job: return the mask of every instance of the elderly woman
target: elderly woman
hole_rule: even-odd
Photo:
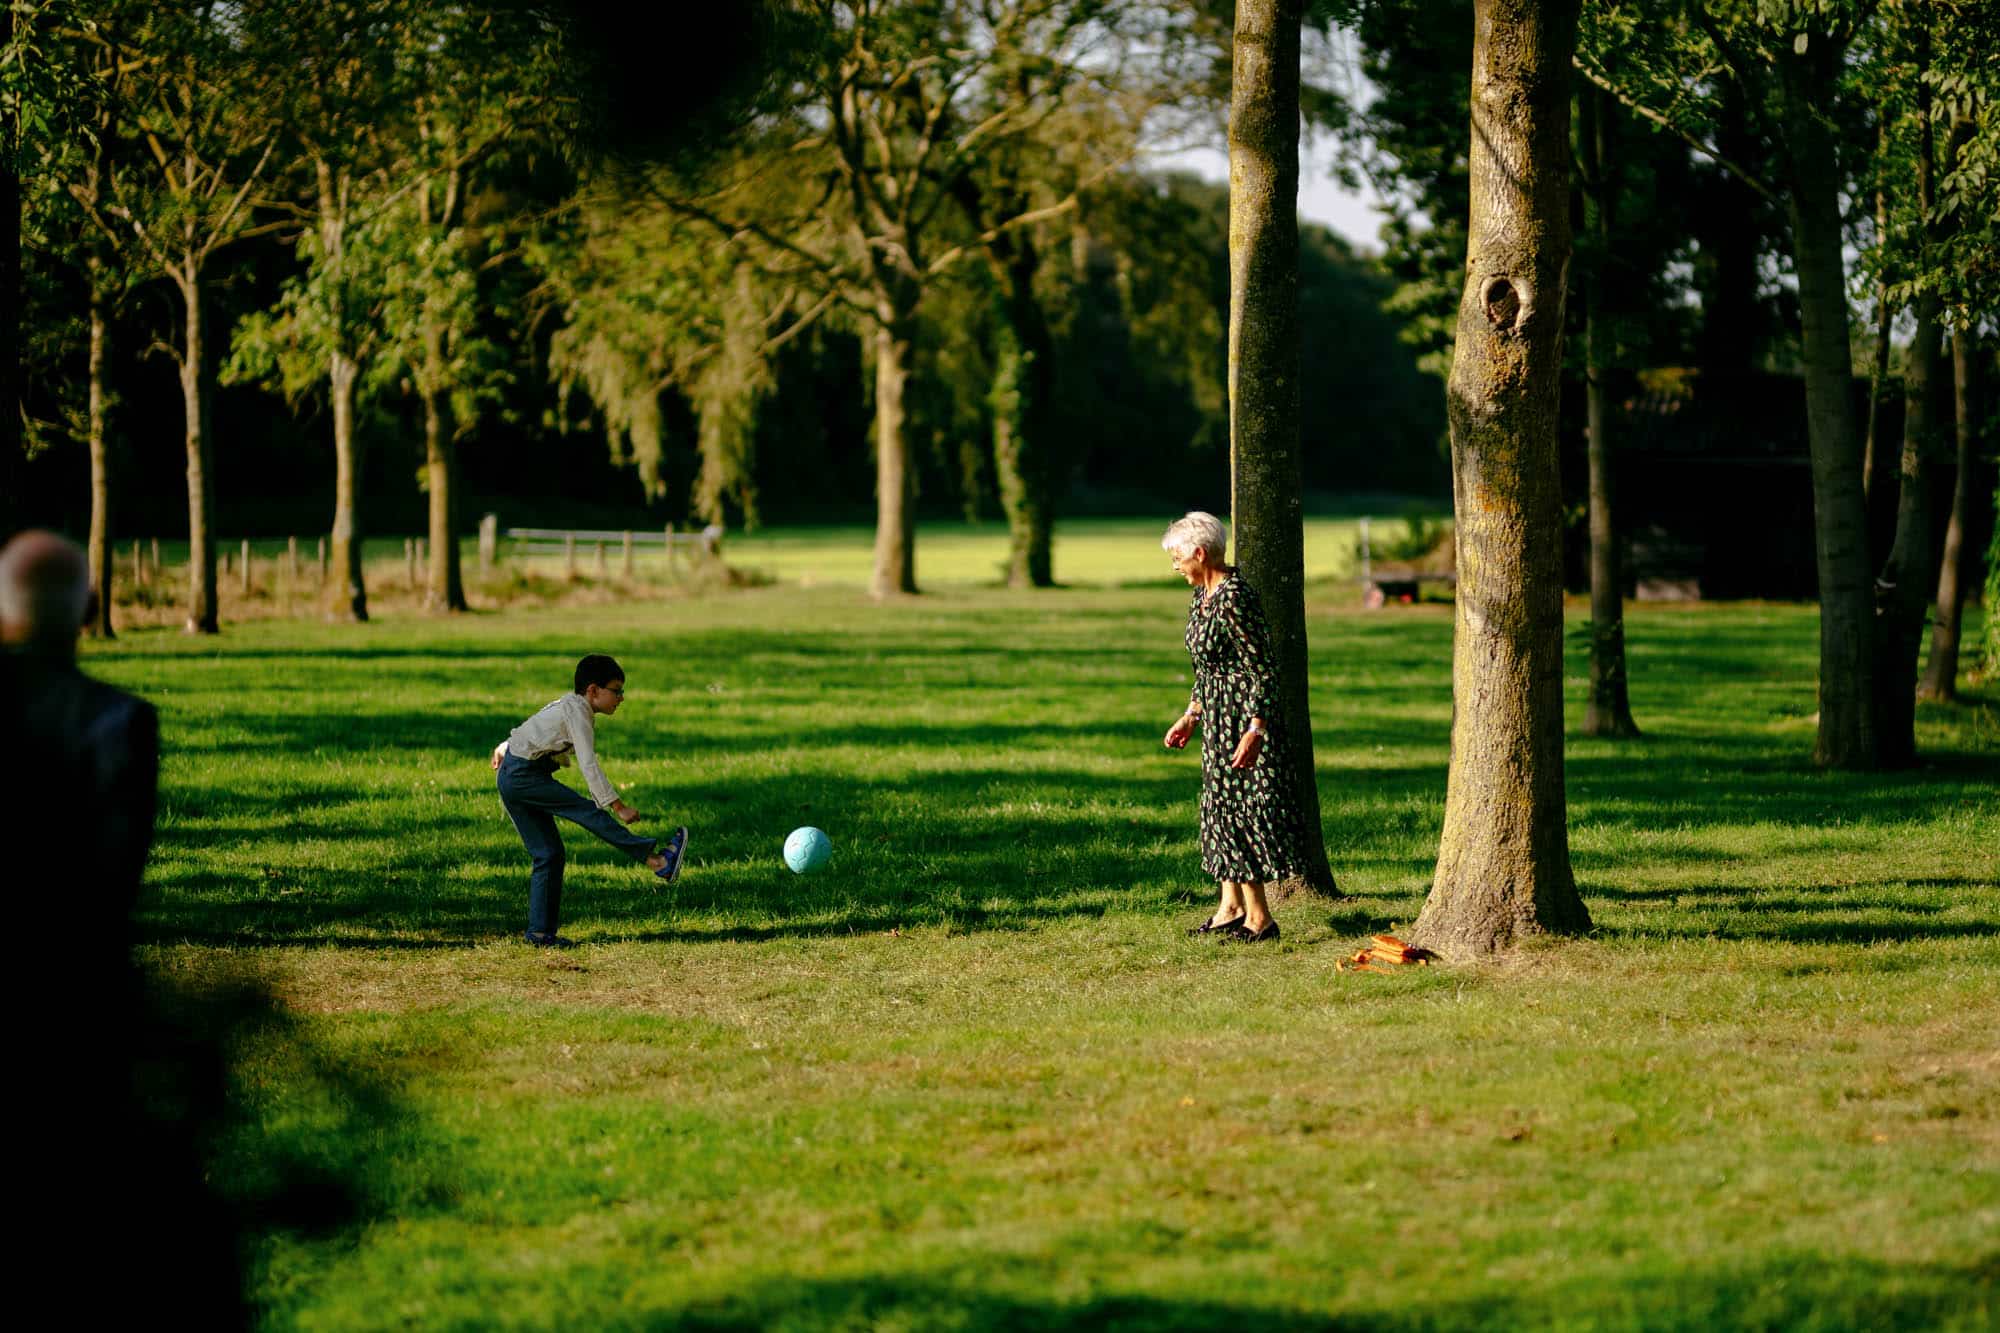
[[[1277,941],[1280,933],[1266,902],[1264,884],[1303,872],[1304,831],[1285,761],[1285,736],[1276,716],[1276,663],[1258,595],[1223,558],[1227,537],[1219,518],[1193,511],[1171,525],[1161,541],[1176,571],[1195,589],[1184,640],[1194,666],[1194,687],[1186,710],[1165,735],[1167,748],[1184,748],[1198,724],[1203,734],[1199,822],[1203,872],[1220,882],[1220,900],[1213,914],[1190,934],[1246,942]]]

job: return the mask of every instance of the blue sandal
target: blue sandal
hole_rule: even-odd
[[[688,829],[683,826],[677,828],[664,845],[658,848],[658,854],[664,856],[666,864],[654,872],[663,883],[672,883],[678,876],[688,837]]]

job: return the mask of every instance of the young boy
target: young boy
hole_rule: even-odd
[[[594,746],[594,719],[597,714],[613,715],[623,700],[625,675],[617,662],[607,655],[590,654],[577,663],[573,691],[547,705],[513,731],[491,754],[502,803],[532,858],[527,943],[543,947],[571,947],[574,942],[558,934],[565,853],[553,816],[565,818],[646,864],[663,882],[676,879],[689,834],[680,826],[666,842],[629,833],[618,821],[631,825],[640,813],[620,798],[599,767]],[[551,776],[573,753],[592,796],[588,800]]]

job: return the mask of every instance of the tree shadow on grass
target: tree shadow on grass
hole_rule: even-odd
[[[156,1317],[165,1298],[196,1328],[247,1327],[243,1266],[258,1239],[281,1233],[313,1240],[355,1230],[380,1217],[409,1215],[456,1197],[461,1166],[453,1144],[434,1132],[373,1067],[337,1058],[253,977],[239,972],[221,979],[156,974],[93,998],[93,1017],[70,1035],[94,1037],[81,1057],[92,1066],[81,1079],[53,1078],[37,1105],[47,1117],[35,1149],[66,1175],[71,1197],[48,1201],[56,1218],[77,1210],[96,1212],[87,1246],[51,1217],[36,1220],[62,1238],[59,1266],[87,1254],[98,1279],[65,1299],[100,1319],[122,1324]],[[45,1283],[65,1269],[33,1273]]]
[[[1183,1331],[1303,1333],[1307,1330],[1390,1330],[1394,1333],[1463,1329],[1564,1328],[1642,1328],[1659,1331],[1794,1328],[1980,1328],[1992,1315],[2000,1253],[1967,1262],[1888,1264],[1863,1258],[1799,1253],[1765,1261],[1662,1273],[1656,1269],[1621,1280],[1583,1277],[1508,1284],[1471,1298],[1438,1301],[1419,1284],[1368,1293],[1363,1308],[1330,1314],[1251,1299],[1179,1299],[1126,1295],[1039,1299],[980,1289],[981,1271],[969,1268],[945,1274],[871,1276],[851,1279],[763,1279],[750,1290],[660,1313],[677,1327],[719,1333],[723,1330],[838,1328],[1116,1330],[1132,1333]]]
[[[900,616],[864,632],[709,629],[635,638],[634,651],[671,663],[669,706],[620,718],[602,737],[613,776],[644,778],[638,801],[662,825],[685,822],[696,831],[692,870],[667,903],[627,886],[645,873],[576,829],[564,829],[572,865],[565,917],[639,938],[764,938],[880,930],[932,921],[975,930],[1009,930],[1131,906],[1162,911],[1208,894],[1195,845],[1197,766],[1192,755],[1162,756],[1152,720],[1066,707],[997,710],[979,703],[984,689],[1039,689],[1053,698],[1143,682],[1176,706],[1185,667],[1168,632],[1160,645],[1132,640],[1129,616],[1084,613],[1032,628],[1028,647],[995,650],[991,615],[917,634]],[[408,948],[451,947],[516,934],[525,917],[526,858],[499,808],[484,761],[494,741],[562,682],[504,710],[459,699],[432,710],[437,681],[501,662],[520,680],[521,655],[478,641],[231,651],[214,678],[189,674],[191,696],[292,662],[366,662],[378,667],[365,693],[343,693],[343,675],[263,709],[233,702],[226,731],[168,718],[190,743],[170,765],[158,882],[142,921],[151,940]],[[1589,846],[1575,857],[1587,881],[1629,866],[1741,861],[1725,831],[1753,824],[1797,827],[1783,854],[1810,852],[1813,828],[1837,823],[1847,844],[1991,794],[1992,759],[1982,754],[1927,755],[1924,768],[1899,774],[1820,774],[1766,730],[1653,736],[1637,747],[1581,746],[1569,761],[1573,823]],[[1345,888],[1361,874],[1428,875],[1446,787],[1449,621],[1425,637],[1398,626],[1342,622],[1342,638],[1366,645],[1367,671],[1316,656],[1314,688],[1338,692],[1318,764],[1329,849]],[[776,859],[784,832],[806,822],[829,829],[838,848],[832,873],[794,880]],[[937,698],[973,714],[905,721],[861,715],[797,724],[819,699],[866,698],[877,711]],[[1736,639],[1684,648],[1728,687],[1767,646],[1762,627],[1740,627]],[[305,755],[273,785],[235,784],[236,763]],[[720,931],[661,930],[662,915],[695,909],[727,914]],[[713,674],[725,688],[697,727],[680,699]],[[1355,911],[1335,917],[1335,929],[1365,931],[1389,924]],[[353,782],[331,781],[312,765],[319,755],[343,760]],[[1689,837],[1617,844],[1620,833],[1687,832]]]

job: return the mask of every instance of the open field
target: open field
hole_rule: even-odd
[[[1194,848],[1195,761],[1158,745],[1186,690],[1182,592],[1063,570],[1084,586],[1030,596],[962,586],[878,609],[847,587],[798,588],[342,628],[269,620],[206,642],[143,630],[89,651],[88,668],[161,704],[168,748],[142,958],[175,996],[247,977],[274,994],[284,1015],[237,1046],[238,1109],[213,1178],[261,1222],[251,1279],[273,1327],[1135,1327],[1992,1328],[2000,1266],[2000,725],[1992,692],[1920,715],[1923,768],[1884,776],[1811,770],[1815,614],[1804,607],[1638,608],[1629,622],[1639,743],[1571,741],[1571,844],[1597,933],[1493,965],[1364,977],[1333,970],[1359,936],[1415,916],[1442,810],[1449,716],[1449,608],[1351,612],[1347,587],[1327,584],[1311,622],[1322,799],[1344,898],[1283,902],[1278,949],[1199,945],[1181,932],[1206,909]],[[599,730],[608,772],[642,809],[694,827],[693,868],[666,894],[607,849],[573,836],[564,928],[588,947],[554,955],[521,946],[527,862],[493,795],[484,753],[592,648],[614,651],[629,671],[630,702]],[[805,822],[831,832],[834,866],[796,879],[777,860],[783,834]],[[304,1217],[285,1202],[295,1179],[336,1183],[341,1210]],[[1581,715],[1582,643],[1574,634],[1569,697]]]
[[[634,577],[625,579],[620,543],[607,543],[602,574],[594,542],[578,545],[576,579],[568,578],[563,556],[502,541],[498,568],[481,574],[476,537],[461,541],[461,560],[469,604],[481,610],[560,603],[570,605],[670,596],[729,577],[740,582],[806,587],[866,587],[872,568],[872,532],[850,527],[787,527],[727,535],[725,572],[679,552],[671,562],[660,547],[635,546]],[[1058,581],[1073,587],[1165,586],[1174,581],[1157,543],[1167,519],[1066,519],[1060,527],[1054,556]],[[247,592],[242,582],[241,542],[222,542],[217,557],[228,556],[231,568],[218,579],[218,602],[223,622],[275,618],[316,618],[323,589],[312,539],[301,543],[299,573],[293,576],[286,540],[268,539],[250,542],[251,578]],[[918,573],[924,588],[958,588],[1001,583],[1009,541],[1004,524],[943,521],[919,524]],[[131,542],[116,549],[117,626],[178,626],[185,614],[187,543],[159,543],[160,572],[142,588],[131,579]],[[363,543],[371,610],[392,615],[418,610],[426,575],[421,567],[412,579],[401,537],[378,537]],[[1322,516],[1305,520],[1307,577],[1317,580],[1349,579],[1357,575],[1361,518]],[[1412,531],[1406,517],[1369,519],[1376,558]]]

